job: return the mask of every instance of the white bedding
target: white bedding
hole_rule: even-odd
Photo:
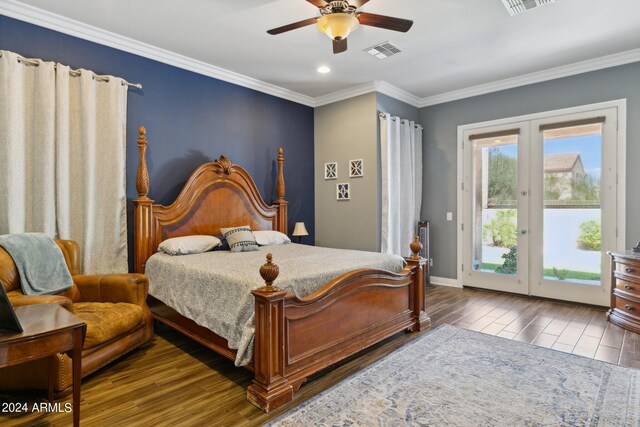
[[[236,366],[246,365],[252,358],[254,335],[254,300],[251,291],[265,285],[258,271],[268,253],[273,253],[273,262],[279,266],[280,273],[274,285],[300,297],[309,295],[340,275],[361,268],[376,268],[400,273],[405,263],[400,256],[358,251],[323,248],[292,243],[283,245],[261,247],[256,252],[243,252],[217,251],[191,255],[173,256],[158,252],[150,257],[146,264],[145,272],[149,278],[150,294],[182,314],[227,340],[230,348],[237,349]]]

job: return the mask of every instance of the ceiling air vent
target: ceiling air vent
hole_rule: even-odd
[[[401,50],[390,42],[387,41],[363,50],[370,55],[379,59],[385,59],[396,54],[401,53]]]
[[[519,14],[543,5],[550,4],[555,2],[555,0],[502,0],[502,2],[511,16]]]

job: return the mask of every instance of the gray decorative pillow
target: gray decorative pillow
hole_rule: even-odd
[[[258,250],[258,246],[249,226],[245,226],[228,228],[221,228],[220,230],[229,245],[231,252],[245,252]]]

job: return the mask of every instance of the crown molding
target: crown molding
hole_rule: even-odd
[[[371,93],[376,91],[376,81],[366,83],[357,85],[349,88],[324,95],[315,98],[315,107],[319,107],[366,94]]]
[[[191,58],[90,25],[13,0],[0,0],[0,14],[66,34],[150,59],[210,77],[231,83],[311,107],[315,106],[315,99],[311,97],[253,78]]]
[[[517,87],[546,81],[640,61],[640,49],[636,49],[528,74],[421,98],[383,81],[373,81],[315,98],[185,56],[96,27],[13,0],[0,0],[0,14],[46,28],[170,65],[311,107],[318,107],[373,92],[379,92],[418,108],[430,106]]]
[[[374,92],[381,93],[413,106],[417,108],[421,99],[403,90],[385,82],[376,80],[355,86],[315,98],[315,106],[317,107],[330,104],[355,97]]]
[[[483,84],[423,98],[419,102],[418,107],[421,108],[494,92],[556,79],[626,64],[640,61],[640,49],[634,49],[618,53],[545,70]]]
[[[396,99],[418,108],[422,100],[418,97],[408,92],[394,86],[383,81],[379,81],[377,85],[377,91],[381,93]]]

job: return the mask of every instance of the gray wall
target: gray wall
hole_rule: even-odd
[[[380,139],[378,120],[378,112],[382,112],[416,121],[419,117],[419,110],[411,105],[379,93],[371,93],[365,95],[316,108],[314,117],[315,129],[315,195],[316,245],[328,247],[379,251],[381,243],[381,191]],[[348,161],[361,158],[364,160],[364,178],[348,178]],[[351,201],[336,202],[336,183],[350,182],[351,192]],[[338,180],[324,180],[324,163],[338,161]]]
[[[389,113],[393,116],[398,116],[402,118],[411,120],[415,122],[419,122],[420,116],[420,110],[413,106],[386,95],[381,93],[376,93],[377,108],[379,112]]]
[[[376,93],[372,93],[316,108],[314,113],[315,141],[314,148],[315,170],[314,176],[315,191],[316,245],[327,247],[377,251],[379,246],[379,228],[376,208],[379,190],[376,167],[378,161],[377,138]],[[364,159],[364,178],[349,178],[348,169],[348,162],[355,159]],[[351,183],[351,200],[337,202],[336,197],[336,183]],[[338,162],[338,180],[324,180],[324,164],[329,162]]]
[[[457,213],[457,144],[457,126],[466,124],[626,98],[627,102],[627,157],[626,238],[628,247],[640,239],[640,195],[635,184],[640,182],[640,169],[637,165],[640,160],[640,62],[616,67],[455,101],[420,109],[420,121],[424,128],[424,172],[422,217],[431,220],[431,251],[434,262],[432,275],[449,278],[456,278],[457,247],[456,216],[452,222],[446,221],[446,211]]]

